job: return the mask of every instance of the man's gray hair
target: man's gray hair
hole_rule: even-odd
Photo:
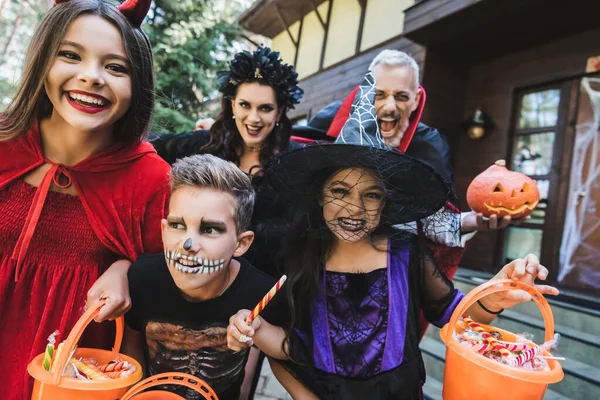
[[[171,194],[181,187],[188,186],[198,188],[207,188],[225,192],[231,196],[237,232],[239,234],[249,229],[254,205],[255,193],[251,183],[251,178],[233,163],[208,154],[195,155],[179,159],[173,164],[170,177]]]
[[[372,71],[376,66],[381,65],[396,67],[405,66],[410,67],[413,71],[415,80],[414,83],[414,89],[418,88],[419,84],[419,67],[415,60],[408,54],[404,52],[396,50],[389,49],[385,49],[378,54],[373,60],[369,67],[369,70]]]

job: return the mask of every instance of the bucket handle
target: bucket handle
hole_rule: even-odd
[[[52,377],[52,385],[57,386],[61,381],[64,369],[70,356],[87,326],[90,324],[99,313],[101,308],[105,305],[105,300],[103,299],[97,302],[86,310],[76,323],[69,334],[63,346],[63,349],[57,361],[57,368]],[[122,343],[124,327],[124,319],[122,316],[116,319],[115,318],[116,328],[115,341],[113,347],[113,351],[118,353]]]
[[[517,281],[505,279],[499,280],[489,281],[475,288],[466,295],[457,306],[454,311],[448,324],[448,328],[445,332],[445,340],[447,344],[450,341],[454,332],[454,328],[458,322],[459,318],[461,318],[470,306],[487,295],[503,291],[514,290],[523,290],[530,294],[534,303],[540,308],[545,326],[545,342],[554,338],[554,321],[552,312],[548,303],[544,296],[533,286]]]
[[[163,373],[152,376],[138,383],[129,390],[120,400],[130,400],[136,395],[149,388],[157,386],[172,384],[186,387],[194,390],[204,396],[205,399],[210,400],[219,400],[213,389],[204,381],[192,375],[174,372]]]

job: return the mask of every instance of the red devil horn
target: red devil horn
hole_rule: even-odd
[[[150,8],[151,4],[151,0],[127,0],[116,8],[125,16],[134,26],[139,27],[142,23]],[[54,4],[60,4],[69,0],[54,0]]]
[[[151,0],[127,0],[117,7],[127,18],[132,24],[138,27],[141,25],[150,8],[151,4]]]

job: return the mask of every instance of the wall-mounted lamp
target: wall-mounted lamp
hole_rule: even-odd
[[[483,137],[487,131],[493,127],[493,123],[490,117],[486,114],[478,107],[474,112],[472,118],[464,123],[466,130],[467,134],[470,138],[475,140],[479,139]]]

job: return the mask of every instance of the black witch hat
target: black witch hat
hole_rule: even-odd
[[[402,224],[422,219],[435,213],[442,208],[447,200],[452,198],[450,187],[432,168],[415,159],[389,148],[384,142],[379,129],[374,105],[375,79],[369,71],[361,85],[352,105],[351,114],[338,137],[334,143],[313,145],[285,153],[272,161],[265,173],[266,180],[272,189],[292,202],[297,203],[305,201],[311,187],[323,183],[322,177],[324,170],[331,174],[343,168],[361,168],[375,171],[384,183],[386,190],[386,198],[382,216],[390,224]]]

